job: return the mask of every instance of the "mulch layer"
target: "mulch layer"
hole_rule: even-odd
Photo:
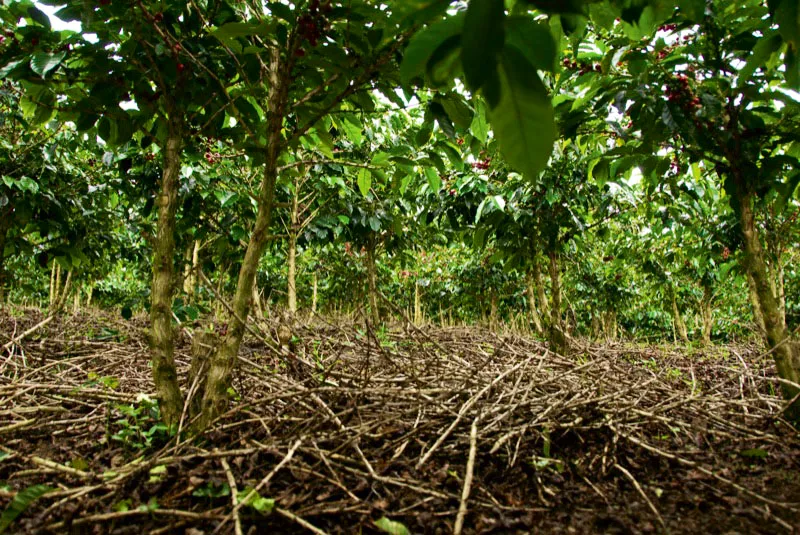
[[[35,310],[0,311],[0,509],[20,512],[7,533],[177,533],[181,534],[244,533],[790,533],[800,527],[800,435],[780,418],[782,406],[772,361],[754,346],[697,349],[612,343],[575,347],[572,356],[558,356],[534,338],[473,328],[399,325],[377,332],[364,323],[317,319],[295,329],[296,343],[288,360],[265,344],[278,326],[265,322],[254,327],[264,338],[247,337],[235,375],[231,408],[202,437],[170,436],[156,422],[144,320],[124,321],[104,313],[57,317],[15,343],[8,343],[46,318]],[[176,351],[181,380],[185,385],[190,363],[191,329],[182,329]],[[26,492],[47,491],[23,509],[18,505]]]

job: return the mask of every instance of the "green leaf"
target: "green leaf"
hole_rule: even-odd
[[[372,176],[370,170],[366,168],[363,168],[359,170],[357,177],[357,183],[359,190],[364,197],[368,196],[371,186],[371,182]]]
[[[743,87],[749,80],[758,68],[764,66],[772,55],[779,50],[782,44],[782,39],[775,31],[764,36],[758,40],[753,48],[752,53],[745,64],[739,72],[737,83],[738,87]]]
[[[421,126],[419,131],[415,134],[415,141],[416,145],[420,148],[426,144],[431,138],[433,130],[433,121],[425,121]]]
[[[361,145],[363,138],[363,127],[358,119],[347,114],[340,123],[341,127],[344,131],[347,138],[357,146]]]
[[[695,22],[701,22],[705,16],[706,0],[677,0],[677,5],[682,14],[689,20]]]
[[[476,104],[475,114],[470,127],[472,134],[483,144],[487,144],[489,127],[486,118],[486,109],[482,102],[478,101]]]
[[[48,16],[43,12],[34,6],[30,6],[27,11],[30,18],[42,26],[43,26],[49,31],[51,28],[51,24]]]
[[[795,0],[780,0],[776,5],[774,20],[778,23],[780,32],[784,40],[791,45],[790,49],[794,49],[795,53],[800,47],[800,4]]]
[[[14,521],[22,513],[36,500],[45,494],[56,489],[45,485],[33,485],[17,493],[14,497],[11,502],[0,516],[0,533],[3,533]]]
[[[534,181],[548,162],[557,133],[553,109],[544,86],[534,69],[521,53],[513,47],[508,47],[504,52],[500,75],[500,99],[497,106],[490,111],[491,123],[501,151],[512,168],[521,173],[527,180]]]
[[[254,35],[264,35],[269,32],[270,25],[266,23],[257,23],[232,22],[223,25],[211,33],[220,40],[227,40],[232,38],[243,37]]]
[[[750,458],[757,458],[762,459],[768,457],[768,452],[762,449],[758,448],[754,448],[752,449],[747,449],[740,452],[742,456]]]
[[[382,531],[390,535],[410,535],[410,532],[406,526],[399,522],[391,520],[384,516],[379,519],[374,521],[375,526]]]
[[[405,50],[400,68],[401,81],[406,84],[412,79],[423,74],[426,69],[429,60],[434,53],[444,42],[453,37],[460,35],[462,29],[464,16],[463,12],[431,25],[416,34],[411,40]]]
[[[33,54],[30,62],[30,66],[33,71],[44,78],[46,74],[58,66],[66,57],[66,52],[60,52],[53,54],[42,52],[38,52]]]
[[[548,25],[542,22],[538,22],[527,16],[508,17],[505,25],[506,35],[506,43],[517,48],[536,69],[547,71],[554,71],[556,56],[556,48]]]
[[[437,170],[430,167],[426,167],[424,171],[429,185],[434,192],[438,192],[441,188],[442,181]]]
[[[476,91],[497,76],[497,59],[504,46],[505,38],[504,28],[505,8],[503,0],[470,0],[464,21],[464,29],[462,35],[462,65],[467,85],[471,90]]]

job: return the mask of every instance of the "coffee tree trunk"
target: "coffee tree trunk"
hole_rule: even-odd
[[[552,251],[548,253],[549,259],[549,271],[551,283],[551,297],[552,301],[550,309],[549,339],[551,350],[564,356],[567,352],[567,344],[563,320],[561,312],[561,298],[560,271],[557,252]]]
[[[10,230],[12,222],[12,216],[13,210],[10,202],[0,213],[0,304],[5,303],[6,288],[7,284],[5,266],[5,256],[4,252],[8,234]]]
[[[748,272],[747,274],[749,297],[752,309],[755,326],[760,337],[764,340],[766,340],[766,330],[764,318],[759,301],[755,282],[751,274]]]
[[[295,180],[295,192],[293,196],[290,218],[290,227],[288,233],[289,240],[288,249],[288,262],[287,283],[288,307],[290,314],[295,315],[297,311],[296,268],[297,243],[298,225],[298,195],[297,188],[298,182]]]
[[[282,150],[281,130],[286,108],[289,73],[287,65],[280,60],[280,50],[272,47],[269,69],[269,82],[267,131],[268,135],[261,185],[257,201],[258,211],[239,273],[226,335],[211,358],[199,417],[196,424],[196,431],[204,431],[227,407],[229,399],[228,390],[250,310],[253,286],[259,262],[266,248],[274,201],[274,196],[278,170],[278,159]]]
[[[366,264],[368,280],[368,294],[370,318],[374,325],[380,324],[380,315],[378,306],[377,283],[377,274],[375,256],[375,249],[374,240],[370,240],[366,248]]]
[[[178,382],[174,359],[174,346],[172,322],[172,305],[174,286],[175,227],[179,185],[181,140],[177,125],[171,125],[169,136],[165,145],[160,191],[157,200],[158,215],[157,230],[153,246],[152,278],[150,319],[151,325],[150,340],[153,376],[162,419],[167,426],[177,425],[182,409],[183,401]]]
[[[703,287],[704,292],[703,297],[700,302],[700,313],[702,321],[702,332],[701,341],[705,346],[711,343],[711,335],[713,324],[713,314],[712,303],[713,295],[712,288],[707,285]]]
[[[543,319],[547,317],[549,313],[549,305],[546,296],[542,277],[541,268],[537,257],[533,263],[533,276],[536,287],[541,315]]]
[[[315,315],[317,311],[318,299],[318,277],[316,271],[312,272],[312,297],[311,312]]]
[[[535,332],[540,335],[544,332],[541,319],[536,302],[538,289],[534,274],[530,269],[526,274],[527,282],[527,296],[530,316]]]
[[[683,343],[689,343],[688,331],[679,308],[678,307],[674,289],[670,289],[670,293],[672,312],[674,324],[678,335]]]
[[[422,299],[419,281],[415,281],[414,288],[414,324],[419,326],[423,322]]]
[[[781,309],[769,278],[768,270],[764,257],[764,252],[758,234],[753,211],[753,194],[744,192],[739,195],[739,215],[745,250],[744,261],[746,269],[754,280],[755,292],[763,317],[767,341],[771,348],[779,377],[793,384],[781,381],[782,394],[786,400],[793,400],[800,392],[800,358],[795,345],[787,340],[788,334],[785,323],[782,319]],[[795,400],[785,413],[790,420],[796,423],[800,422],[800,400]],[[744,185],[744,181],[740,180],[738,184]]]

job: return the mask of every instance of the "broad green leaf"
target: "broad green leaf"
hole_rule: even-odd
[[[339,122],[347,138],[357,146],[361,145],[363,138],[363,127],[358,119],[350,115],[347,115]]]
[[[676,3],[680,11],[689,20],[695,22],[701,22],[705,16],[706,0],[678,0]]]
[[[462,29],[464,16],[463,12],[431,25],[416,34],[411,40],[405,50],[400,68],[401,81],[406,84],[412,79],[423,74],[432,55],[444,42],[453,37],[460,35]]]
[[[56,490],[51,487],[44,485],[34,485],[26,488],[15,495],[11,502],[0,516],[0,534],[5,532],[19,515],[23,513],[29,506],[40,497],[51,491]]]
[[[473,118],[473,111],[460,95],[452,94],[440,100],[440,101],[445,111],[454,124],[461,129],[468,129]]]
[[[470,129],[472,133],[482,144],[487,144],[489,127],[486,117],[486,111],[485,107],[481,101],[476,101],[475,113]]]
[[[43,12],[37,8],[32,6],[28,8],[28,14],[30,18],[48,30],[52,29],[51,28],[51,24],[48,16]]]
[[[31,57],[30,66],[33,71],[44,78],[46,74],[58,66],[66,57],[66,52],[60,52],[53,54],[41,52],[37,52]]]
[[[375,526],[384,532],[390,535],[410,535],[410,532],[406,526],[400,522],[391,520],[384,516],[379,519],[374,521]]]
[[[506,36],[506,44],[516,47],[537,70],[554,71],[556,56],[556,48],[548,25],[526,16],[508,17],[505,24]]]
[[[800,46],[800,3],[796,0],[779,0],[775,9],[774,21],[778,23],[780,32],[784,40],[791,45],[790,49],[796,53]]]
[[[437,192],[441,189],[442,181],[437,170],[430,167],[426,167],[424,171],[429,185],[432,191]]]
[[[465,17],[461,43],[462,47],[462,65],[468,87],[474,91],[483,87],[488,82],[497,77],[497,59],[504,46],[505,38],[504,29],[505,9],[503,0],[470,0]]]
[[[363,168],[359,170],[357,177],[357,183],[359,190],[364,197],[368,196],[371,186],[371,182],[372,176],[370,170],[366,168]]]
[[[257,23],[232,22],[225,24],[212,32],[214,36],[221,40],[256,35],[264,35],[268,33],[270,29],[270,25],[266,23]]]
[[[757,69],[764,66],[772,55],[779,50],[782,44],[782,39],[776,32],[772,32],[758,39],[755,45],[750,56],[745,64],[738,73],[738,79],[737,84],[740,88],[747,83]]]
[[[549,159],[557,133],[553,109],[544,86],[534,69],[521,53],[513,47],[509,47],[504,52],[500,75],[500,99],[497,106],[490,110],[490,120],[501,151],[512,168],[518,171],[529,181],[535,181]]]

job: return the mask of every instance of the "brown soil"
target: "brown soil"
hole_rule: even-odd
[[[377,333],[366,326],[334,324],[320,320],[295,330],[299,340],[286,360],[255,338],[247,340],[233,384],[238,399],[202,438],[175,440],[158,429],[143,395],[153,395],[142,321],[126,322],[98,313],[58,318],[0,354],[0,508],[7,508],[17,492],[38,484],[54,488],[23,511],[8,532],[35,533],[382,533],[375,523],[384,517],[405,525],[411,533],[453,533],[461,507],[464,533],[788,533],[800,526],[800,436],[781,419],[772,362],[752,347],[720,347],[688,352],[676,348],[615,345],[577,347],[570,357],[557,356],[532,338],[473,329],[402,326]],[[0,313],[0,345],[43,319],[37,311]],[[275,501],[271,514],[262,514],[247,504],[234,509],[234,493],[258,486],[258,496]],[[178,353],[182,381],[189,368],[190,333],[182,331]],[[275,326],[258,326],[269,337]]]

